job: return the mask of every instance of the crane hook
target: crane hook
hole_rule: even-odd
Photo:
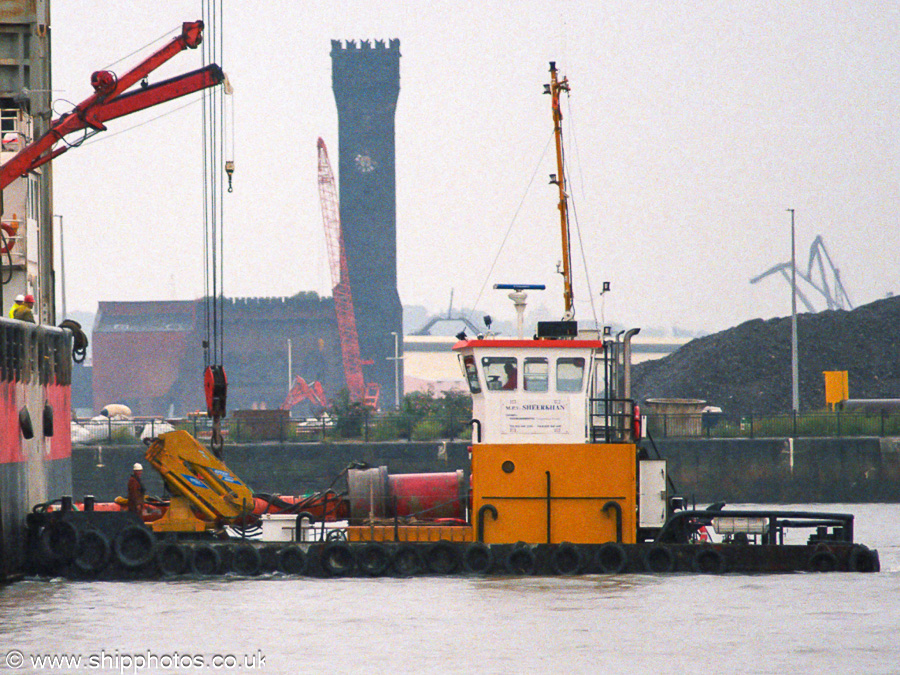
[[[235,170],[235,166],[234,161],[229,160],[225,162],[225,170],[228,177],[228,192],[231,193],[233,192],[232,181],[232,177]]]

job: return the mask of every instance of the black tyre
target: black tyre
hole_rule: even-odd
[[[675,560],[674,555],[670,549],[660,545],[655,545],[645,551],[642,557],[644,565],[646,571],[653,573],[669,573],[675,570]]]
[[[124,528],[116,536],[114,542],[114,550],[116,558],[124,567],[132,569],[140,567],[153,560],[155,553],[155,536],[148,528],[137,525],[133,525]]]
[[[568,542],[563,542],[554,549],[551,556],[551,568],[555,575],[575,575],[580,571],[582,563],[582,554],[578,547]]]
[[[506,570],[511,574],[518,575],[530,575],[535,573],[535,555],[532,549],[524,546],[520,546],[510,550],[506,557],[504,562]]]
[[[475,542],[467,545],[463,552],[462,561],[463,568],[467,573],[481,575],[485,574],[491,569],[493,562],[493,554],[490,548],[486,545],[480,542]]]
[[[627,566],[628,561],[627,554],[623,546],[617,543],[611,542],[607,542],[601,546],[598,552],[598,564],[600,572],[606,574],[618,574],[623,572]]]
[[[40,551],[45,563],[68,563],[73,559],[78,549],[79,537],[79,532],[72,524],[66,521],[59,521],[42,530],[40,537]]]
[[[87,530],[80,535],[76,553],[73,560],[74,566],[83,573],[91,575],[97,574],[105,568],[109,561],[111,550],[109,539],[101,532],[97,530]]]
[[[197,544],[192,550],[190,560],[190,566],[192,573],[202,576],[213,576],[219,574],[221,566],[221,557],[219,551],[215,548],[207,544]]]
[[[695,573],[708,574],[722,574],[725,570],[725,562],[724,557],[721,552],[714,548],[708,548],[704,547],[695,554],[692,561],[692,569]]]
[[[240,544],[234,547],[231,562],[231,571],[242,576],[255,576],[260,573],[261,565],[261,556],[259,550],[251,544]]]
[[[161,544],[157,547],[156,556],[157,567],[163,576],[177,576],[183,574],[187,571],[189,561],[188,551],[179,543],[170,541]]]
[[[299,546],[291,545],[281,549],[278,553],[278,568],[283,574],[298,576],[302,575],[306,572],[307,566],[307,555]]]
[[[863,545],[855,545],[851,550],[848,561],[848,570],[854,572],[875,572],[880,570],[880,563],[877,553],[872,551]]]
[[[391,555],[385,545],[377,542],[371,542],[366,544],[357,551],[357,564],[361,572],[367,576],[376,577],[382,576],[387,570],[391,563]]]
[[[815,552],[811,555],[807,564],[807,569],[812,572],[831,572],[836,570],[837,566],[837,558],[830,550],[820,550]]]
[[[346,576],[352,573],[355,565],[355,561],[353,552],[351,548],[346,542],[338,541],[333,541],[328,543],[321,549],[320,560],[323,569],[328,576]]]
[[[424,563],[417,547],[409,544],[402,544],[395,550],[393,558],[393,567],[396,573],[402,576],[413,576],[421,574],[424,569]]]
[[[460,552],[458,546],[448,541],[439,541],[428,546],[425,550],[425,559],[428,569],[432,573],[442,575],[447,575],[455,573],[459,567],[460,563]]]

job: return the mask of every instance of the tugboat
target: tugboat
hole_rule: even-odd
[[[518,313],[518,337],[509,339],[490,334],[459,337],[454,348],[473,399],[471,469],[467,485],[463,472],[390,475],[386,467],[349,466],[346,472],[347,491],[328,490],[301,499],[253,494],[237,476],[184,431],[169,432],[150,442],[146,460],[160,472],[173,496],[169,503],[154,504],[144,523],[119,509],[67,505],[61,510],[39,510],[29,520],[34,561],[37,569],[93,577],[236,573],[250,576],[266,570],[314,576],[448,574],[497,574],[742,573],[809,571],[879,571],[878,552],[853,542],[853,515],[767,509],[729,510],[719,503],[702,510],[686,508],[687,501],[673,492],[664,460],[643,437],[640,410],[632,398],[630,370],[632,329],[614,337],[580,329],[574,318],[559,94],[569,89],[551,62],[549,86],[555,128],[563,257],[564,314],[561,321],[539,322],[535,336],[523,337],[523,319],[527,292],[544,286],[500,283],[495,288],[508,291]],[[804,543],[785,543],[785,532],[793,528],[810,530]]]

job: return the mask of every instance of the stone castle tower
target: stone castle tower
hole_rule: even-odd
[[[394,120],[399,91],[399,39],[393,39],[388,42],[332,41],[333,88],[339,117],[339,165],[340,215],[362,358],[373,363],[364,367],[365,379],[381,385],[380,407],[393,407],[396,396],[402,396],[402,366],[399,370],[399,392],[395,392],[395,335],[402,354],[402,308],[397,289],[395,143]]]

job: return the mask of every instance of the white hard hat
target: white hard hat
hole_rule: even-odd
[[[20,304],[24,303],[24,295],[20,294],[15,297],[15,302]]]
[[[135,463],[133,466],[133,471],[140,471],[144,469],[140,463]]]

